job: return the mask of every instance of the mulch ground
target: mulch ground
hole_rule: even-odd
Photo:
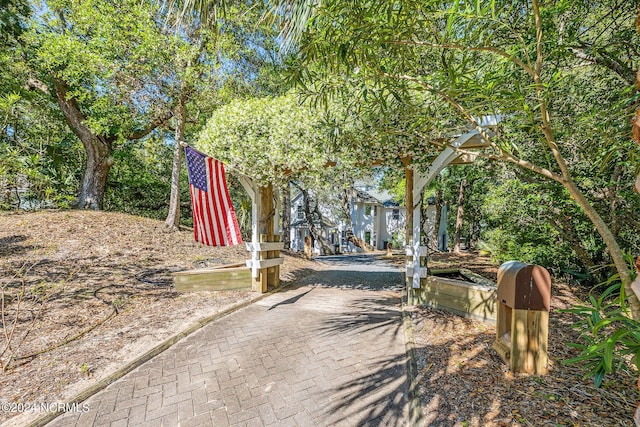
[[[632,369],[607,376],[603,385],[596,389],[591,380],[583,378],[583,372],[576,365],[564,365],[562,361],[578,355],[567,343],[578,342],[578,334],[572,327],[576,320],[573,314],[559,311],[576,303],[586,295],[564,283],[553,281],[549,333],[549,350],[550,368],[548,374],[539,376],[512,373],[491,346],[495,338],[495,325],[459,317],[440,310],[423,307],[414,309],[411,313],[414,329],[418,369],[419,391],[426,425],[443,426],[632,426],[634,412],[640,398],[637,387],[638,373]],[[492,280],[496,280],[497,268],[489,258],[470,253],[460,254],[434,254],[430,260],[430,266],[435,268],[450,267],[464,267]]]
[[[196,322],[236,304],[255,298],[259,294],[244,290],[179,294],[173,289],[171,272],[205,266],[241,262],[249,256],[244,246],[213,248],[194,243],[191,231],[170,231],[159,221],[117,213],[84,211],[50,211],[0,215],[0,290],[3,300],[4,316],[0,316],[0,361],[5,371],[0,373],[0,402],[29,403],[55,403],[63,401]],[[284,252],[285,260],[280,277],[286,282],[314,271],[314,263]],[[4,411],[0,413],[0,423],[17,414]]]

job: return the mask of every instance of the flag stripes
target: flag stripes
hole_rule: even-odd
[[[237,245],[242,243],[241,233],[229,194],[223,163],[196,151],[189,147],[185,147],[185,153],[189,178],[194,227],[194,239],[206,245],[215,246]]]

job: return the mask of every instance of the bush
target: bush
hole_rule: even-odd
[[[601,385],[606,374],[612,373],[619,369],[629,369],[628,363],[633,363],[640,370],[640,322],[632,319],[627,305],[625,293],[617,274],[591,291],[588,302],[564,311],[578,315],[581,319],[573,326],[580,331],[580,343],[570,343],[569,345],[579,350],[579,355],[562,363],[569,364],[579,364],[585,372],[585,376],[592,377],[596,388]],[[629,261],[634,271],[632,256],[626,255]]]

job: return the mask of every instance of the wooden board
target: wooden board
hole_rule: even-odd
[[[281,265],[284,261],[284,257],[280,257],[276,258],[273,258],[257,260],[246,260],[246,266],[250,268],[255,264],[257,264],[258,268],[261,269],[269,268]]]
[[[414,267],[412,266],[407,266],[406,269],[406,273],[407,277],[413,277],[414,273]],[[428,269],[425,267],[420,267],[420,277],[422,278],[426,278],[427,276]]]
[[[246,242],[247,251],[252,252],[254,249],[258,251],[271,251],[280,250],[284,249],[284,242],[260,242],[256,244],[252,242]]]
[[[419,249],[419,256],[424,257],[428,256],[428,247],[424,246],[420,246]],[[405,250],[406,250],[406,255],[409,256],[414,256],[414,248],[410,246],[407,246]]]
[[[421,287],[417,289],[411,289],[408,294],[409,304],[420,305],[425,305],[445,310],[464,317],[468,317],[490,322],[495,322],[497,311],[496,307],[497,303],[496,294],[497,286],[488,286],[484,284],[471,283],[450,279],[431,276],[421,280]]]
[[[523,310],[514,309],[512,315],[510,369],[514,372],[522,372],[531,374],[542,375],[547,373],[548,361],[547,349],[548,341],[548,317],[549,313],[545,311]]]
[[[251,289],[251,270],[245,267],[239,267],[236,263],[233,267],[227,266],[212,268],[206,268],[173,273],[173,280],[176,291],[181,292],[204,291],[213,291],[237,289]]]

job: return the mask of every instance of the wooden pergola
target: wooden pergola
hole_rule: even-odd
[[[438,176],[443,169],[452,164],[468,164],[475,161],[476,156],[468,151],[484,149],[488,146],[488,142],[483,138],[478,130],[474,129],[459,136],[439,154],[424,172],[416,172],[409,159],[405,159],[405,176],[406,180],[405,195],[405,204],[407,208],[406,232],[407,238],[407,261],[406,272],[408,293],[411,293],[411,289],[419,289],[421,285],[421,279],[426,279],[427,275],[426,258],[428,254],[428,247],[421,245],[421,205],[422,201],[420,197],[425,187]],[[500,116],[486,116],[477,121],[478,125],[490,134],[500,120]]]
[[[424,188],[446,167],[452,164],[465,164],[472,163],[476,156],[468,151],[486,148],[488,144],[478,130],[473,130],[456,137],[436,158],[429,166],[425,172],[416,172],[409,159],[405,159],[405,169],[406,185],[405,206],[407,207],[406,234],[408,240],[406,273],[408,290],[421,288],[421,279],[428,277],[425,262],[427,255],[427,247],[420,244],[421,204],[420,196]],[[285,259],[279,256],[284,246],[280,234],[280,214],[281,206],[279,194],[271,184],[260,186],[247,176],[240,174],[238,179],[251,198],[252,204],[252,241],[246,245],[251,254],[251,259],[246,262],[252,273],[252,290],[266,293],[268,286],[279,287],[279,267]],[[488,132],[499,123],[499,116],[486,116],[478,121],[479,126]]]

